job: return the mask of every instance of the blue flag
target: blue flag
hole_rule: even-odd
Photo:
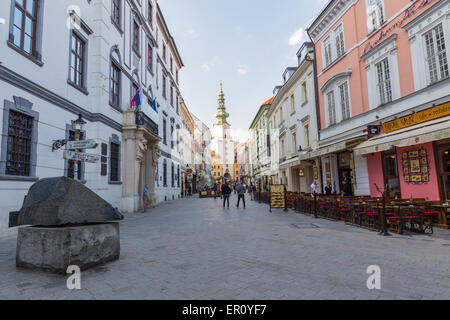
[[[157,112],[156,99],[156,97],[151,104],[151,108],[156,112]]]

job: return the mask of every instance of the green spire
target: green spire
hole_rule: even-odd
[[[225,96],[223,92],[222,81],[220,83],[220,91],[218,97],[218,112],[215,116],[218,120],[217,125],[229,124],[227,122],[227,117],[228,119],[229,115],[226,111],[225,104]]]

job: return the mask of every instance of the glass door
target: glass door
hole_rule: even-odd
[[[448,144],[442,146],[438,146],[437,150],[438,172],[440,180],[442,193],[442,200],[446,201],[450,201],[450,143],[446,143]]]
[[[383,162],[383,167],[385,187],[387,184],[387,194],[386,192],[387,197],[392,199],[397,198],[401,198],[400,180],[399,177],[398,165],[396,151],[391,151],[387,152],[383,152],[382,156]]]

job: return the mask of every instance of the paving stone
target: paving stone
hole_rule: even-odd
[[[172,202],[168,205],[162,205],[144,214],[127,215],[121,225],[121,257],[118,261],[81,273],[81,291],[69,291],[66,287],[67,276],[56,276],[42,272],[23,271],[15,268],[15,254],[16,242],[14,238],[0,238],[0,299],[162,299],[188,299],[192,300],[207,299],[365,299],[378,300],[401,299],[450,299],[450,286],[448,280],[450,260],[450,248],[442,245],[450,240],[450,230],[438,230],[433,237],[420,235],[383,238],[373,232],[333,221],[321,220],[291,212],[285,214],[269,213],[266,205],[250,202],[245,212],[232,208],[224,212],[219,203],[211,199],[190,198]],[[366,270],[369,265],[380,265],[382,274],[382,291],[369,291],[366,286],[367,277]],[[321,228],[292,228],[293,224],[303,226],[314,224]]]

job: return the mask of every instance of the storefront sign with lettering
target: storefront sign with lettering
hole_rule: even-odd
[[[418,124],[422,123],[450,115],[450,102],[449,102],[442,105],[405,117],[383,124],[383,128],[385,133],[389,133]]]

